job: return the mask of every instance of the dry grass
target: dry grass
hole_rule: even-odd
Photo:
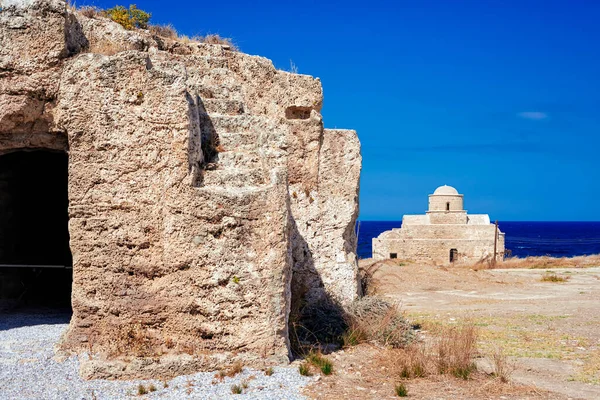
[[[196,36],[191,39],[201,43],[211,44],[215,44],[219,45],[228,46],[230,50],[235,51],[239,50],[237,46],[233,42],[231,38],[224,38],[217,34],[208,34],[204,36]]]
[[[552,282],[559,283],[568,281],[571,278],[568,276],[562,276],[552,273],[546,273],[546,274],[542,276],[540,280],[543,282]]]
[[[237,361],[228,368],[223,369],[219,370],[215,376],[216,379],[222,380],[226,377],[233,377],[242,372],[243,370],[243,364],[239,361]]]
[[[148,28],[151,34],[165,38],[172,39],[176,39],[178,38],[178,34],[175,28],[170,24],[166,25],[149,25]]]
[[[514,365],[508,362],[508,358],[503,348],[498,348],[489,356],[493,369],[493,375],[497,377],[502,383],[508,383],[512,374],[514,370]]]
[[[371,296],[377,294],[377,289],[383,281],[389,281],[390,278],[400,280],[399,276],[393,273],[382,273],[380,269],[391,266],[398,267],[406,265],[410,261],[395,259],[386,259],[388,260],[377,261],[365,266],[359,266],[359,275],[362,291],[366,295]]]
[[[437,345],[437,366],[439,374],[444,374],[449,373],[459,378],[467,379],[471,373],[477,369],[473,361],[476,354],[477,335],[477,331],[475,327],[472,323],[468,323],[462,326],[451,327],[444,330],[440,336]]]
[[[91,18],[98,18],[102,16],[102,10],[97,7],[91,6],[84,6],[76,10],[78,11],[78,12],[86,17]]]
[[[385,361],[389,366],[396,378],[403,379],[420,378],[432,375],[450,375],[467,380],[476,369],[474,359],[476,355],[477,331],[472,322],[459,326],[449,327],[441,329],[431,341],[415,343],[404,349],[390,349],[384,356]]]
[[[498,263],[495,267],[504,269],[513,268],[541,269],[560,268],[576,268],[595,267],[600,266],[600,255],[592,255],[588,256],[580,256],[568,258],[567,257],[557,258],[547,256],[537,257],[515,258],[517,257],[510,258]]]

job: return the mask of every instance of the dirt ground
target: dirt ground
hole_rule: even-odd
[[[423,335],[438,328],[470,321],[479,329],[477,372],[469,381],[442,375],[405,381],[410,398],[429,399],[600,399],[600,267],[536,269],[493,269],[475,270],[468,267],[435,267],[414,265],[388,261],[378,268],[373,283],[377,294],[399,303],[410,321],[421,326]],[[334,363],[334,374],[320,379],[304,393],[310,397],[333,399],[363,398],[374,399],[395,398],[394,386],[398,380],[387,366],[384,358],[385,350],[369,344],[360,345],[333,353],[329,356]],[[509,383],[502,383],[491,376],[490,355],[499,351],[506,354],[512,371]],[[362,260],[363,265],[368,265],[369,260]]]

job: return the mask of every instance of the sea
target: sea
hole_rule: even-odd
[[[505,233],[505,247],[516,257],[538,256],[569,257],[583,255],[600,254],[600,222],[535,222],[513,221],[499,221],[499,229]],[[357,225],[358,237],[358,258],[370,258],[372,254],[372,239],[381,233],[388,230],[401,227],[401,221],[359,221]]]

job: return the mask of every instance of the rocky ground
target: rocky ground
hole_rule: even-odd
[[[82,380],[78,374],[79,363],[76,356],[60,362],[56,360],[53,348],[67,327],[70,317],[69,313],[46,310],[29,310],[24,312],[0,313],[0,399],[7,400],[16,399],[106,399],[141,398],[179,399],[183,398],[210,399],[238,398],[243,399],[304,399],[300,392],[303,387],[315,379],[301,376],[295,363],[288,367],[273,367],[273,375],[267,376],[263,371],[244,368],[242,372],[233,377],[226,377],[221,380],[215,379],[215,373],[200,373],[179,377],[165,381],[154,380],[132,381]],[[233,395],[232,385],[239,385],[243,393]],[[139,394],[140,384],[149,393]]]

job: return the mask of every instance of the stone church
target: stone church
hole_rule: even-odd
[[[382,259],[395,258],[427,263],[442,264],[457,262],[474,262],[490,260],[503,260],[505,248],[504,233],[500,232],[495,225],[490,222],[489,215],[485,214],[469,215],[464,208],[464,196],[453,187],[444,185],[437,188],[434,193],[429,195],[429,208],[425,215],[404,215],[402,222],[402,227],[384,232],[372,240],[373,259]]]

